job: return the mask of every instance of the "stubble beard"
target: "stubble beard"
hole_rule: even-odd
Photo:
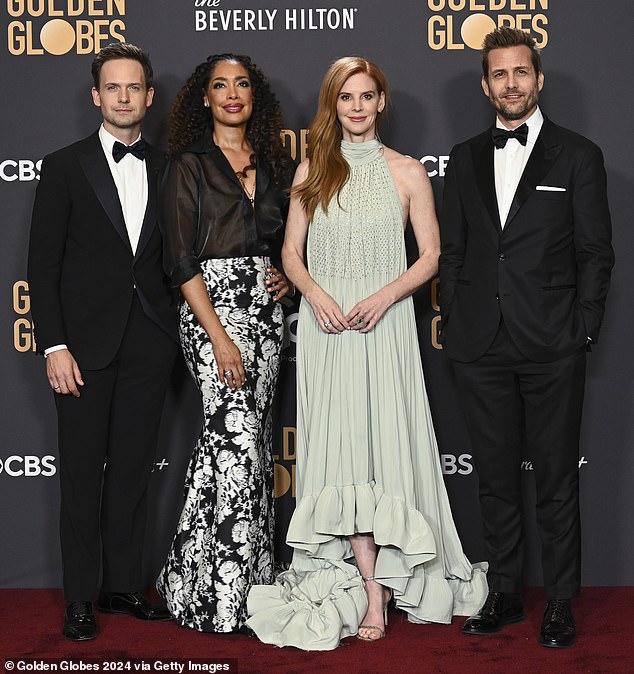
[[[524,105],[519,109],[514,109],[507,106],[499,99],[492,101],[496,110],[503,119],[507,121],[515,121],[523,118],[532,110],[536,107],[538,100],[538,96],[533,92],[529,92],[526,97]]]

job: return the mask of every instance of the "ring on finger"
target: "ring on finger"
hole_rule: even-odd
[[[53,390],[60,390],[61,388],[61,386],[57,385],[59,386],[54,387]]]
[[[225,370],[223,374],[224,374],[225,377],[232,376],[230,377],[235,378],[232,370]]]
[[[329,321],[325,321],[323,324],[324,327],[327,328],[331,327],[332,325],[333,324]]]

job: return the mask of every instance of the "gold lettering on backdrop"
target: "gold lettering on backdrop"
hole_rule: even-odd
[[[296,437],[296,427],[283,427],[283,459],[286,461],[295,461],[296,459],[295,441]]]
[[[16,281],[13,286],[13,310],[18,314],[27,314],[30,310],[30,302],[29,287],[27,281]]]
[[[119,19],[111,21],[107,20],[97,20],[93,21],[83,20],[77,21],[77,54],[83,54],[96,53],[104,46],[113,40],[125,41],[125,37],[120,31],[125,30],[125,24]]]
[[[485,35],[496,28],[503,27],[511,27],[531,33],[534,37],[539,48],[545,47],[548,42],[548,19],[545,13],[548,9],[548,0],[428,0],[427,5],[432,12],[427,23],[427,36],[429,49],[438,50],[462,50],[466,47],[476,50],[480,49]]]
[[[428,0],[428,8],[435,12],[447,10],[456,12],[466,10],[471,12],[482,11],[500,11],[505,9],[515,11],[529,10],[534,11],[538,9],[544,10],[548,10],[548,0]]]
[[[14,323],[14,347],[18,352],[37,351],[33,330],[32,322],[27,318],[18,318]],[[30,302],[29,287],[27,282],[21,280],[15,282],[13,286],[13,309],[16,314],[23,316],[29,313],[30,309]]]
[[[290,469],[281,463],[279,453],[273,455],[273,459],[275,463],[274,470],[274,476],[275,484],[274,489],[276,498],[285,495],[290,489],[293,497],[295,496],[295,465],[296,453],[295,449],[296,427],[284,427],[282,428],[283,434],[282,460],[285,462],[292,462]]]
[[[308,129],[300,129],[299,136],[299,144],[298,141],[297,134],[294,130],[288,129],[283,129],[280,134],[284,146],[287,150],[292,158],[292,159],[300,162],[306,159],[308,144]]]
[[[14,322],[14,348],[19,352],[36,351],[35,340],[33,334],[32,325],[29,320],[22,318],[24,319],[19,319]]]
[[[10,22],[7,28],[7,51],[13,55],[41,55],[45,53],[60,55],[72,52],[79,54],[96,53],[107,44],[114,41],[125,41],[125,24],[121,17],[126,15],[126,0],[7,0],[8,15],[24,20]]]
[[[438,299],[439,278],[437,277],[432,280],[430,288],[431,305],[434,311],[438,312],[440,311],[440,307]]]
[[[45,16],[49,17],[78,16],[85,14],[93,16],[117,15],[122,16],[126,14],[126,0],[7,0],[7,11],[10,16],[17,17],[25,16],[36,17]]]
[[[548,18],[543,14],[538,14],[534,16],[532,24],[532,29],[535,34],[536,45],[540,48],[545,47],[548,43],[548,34],[546,27],[548,24]]]
[[[20,55],[25,53],[31,55],[40,55],[44,53],[43,49],[34,46],[33,39],[32,22],[23,23],[18,21],[9,22],[7,29],[8,37],[8,52],[14,55]]]
[[[441,320],[441,316],[437,315],[432,318],[431,325],[431,343],[433,347],[438,350],[442,350],[442,346],[439,341],[439,337]],[[438,276],[432,280],[430,287],[430,302],[432,309],[436,312],[440,312],[440,307],[438,299],[439,280]]]
[[[276,498],[283,496],[288,492],[292,485],[292,479],[291,475],[286,467],[278,463],[275,463],[274,468],[274,494]]]
[[[283,129],[280,133],[281,140],[283,145],[289,153],[293,160],[295,160],[297,156],[297,140],[295,132],[287,129]]]
[[[439,314],[432,319],[431,324],[431,343],[433,347],[438,350],[442,350],[442,345],[439,340],[440,333],[441,317]]]
[[[300,129],[300,160],[302,161],[307,158],[308,140],[308,129]]]

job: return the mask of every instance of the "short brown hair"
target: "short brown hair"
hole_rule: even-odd
[[[100,82],[100,74],[103,64],[110,60],[127,59],[134,60],[140,63],[143,69],[146,88],[149,89],[153,87],[153,72],[151,63],[148,54],[138,47],[130,43],[112,43],[101,49],[92,62],[91,71],[95,89],[99,90]]]
[[[494,30],[486,35],[483,41],[481,52],[482,60],[482,69],[484,78],[488,77],[489,61],[488,57],[491,50],[519,46],[527,46],[531,51],[532,64],[535,71],[536,75],[542,72],[542,68],[540,51],[536,44],[535,40],[528,32],[521,30],[508,27],[502,27]]]

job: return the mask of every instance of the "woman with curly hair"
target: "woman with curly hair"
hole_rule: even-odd
[[[289,283],[272,263],[279,256],[287,212],[291,162],[281,143],[281,109],[263,73],[245,56],[223,54],[211,56],[197,67],[176,98],[170,117],[170,160],[163,183],[161,216],[165,266],[173,286],[181,289],[180,336],[185,359],[202,396],[204,420],[202,430],[189,465],[185,487],[185,503],[172,546],[156,585],[178,623],[204,632],[230,632],[240,629],[246,619],[246,594],[252,585],[273,580],[273,465],[271,447],[271,404],[279,367],[283,330],[283,313],[279,300],[289,292]]]

